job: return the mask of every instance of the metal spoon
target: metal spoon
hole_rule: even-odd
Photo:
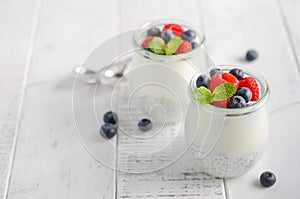
[[[91,70],[84,66],[80,65],[75,66],[73,70],[73,73],[76,78],[81,81],[85,83],[92,84],[94,84],[100,81],[105,83],[105,80],[113,80],[111,79],[118,78],[116,79],[123,77],[125,69],[126,69],[131,60],[131,58],[127,58],[117,62],[113,63],[108,67],[104,67],[104,68],[97,72],[98,71]],[[99,74],[103,74],[100,80],[99,78]],[[107,82],[111,83],[111,81]]]

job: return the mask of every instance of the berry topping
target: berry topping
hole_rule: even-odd
[[[252,77],[246,77],[242,79],[241,79],[239,83],[239,88],[246,87],[250,89],[252,93],[252,97],[250,101],[257,101],[259,99],[260,95],[259,85],[258,84],[256,80]]]
[[[141,120],[140,120],[138,124],[138,128],[143,132],[145,132],[151,129],[152,128],[152,124],[151,120],[145,118]]]
[[[161,34],[161,32],[159,28],[150,28],[149,30],[148,28],[147,35],[148,36],[154,36],[152,37],[156,36],[159,37]]]
[[[208,88],[208,85],[210,80],[208,76],[206,75],[201,75],[197,78],[196,82],[196,86],[198,87],[203,86],[207,88]]]
[[[170,30],[172,30],[175,35],[177,36],[181,36],[181,35],[184,31],[184,29],[180,26],[176,24],[168,24],[164,26],[163,31]]]
[[[236,88],[238,88],[239,82],[237,78],[231,74],[229,73],[224,73],[223,72],[222,77],[226,82],[229,82],[233,84],[233,86],[234,84]]]
[[[192,42],[192,49],[194,49],[198,47],[199,46],[198,43],[194,42]]]
[[[210,72],[210,77],[212,77],[216,74],[221,74],[224,72],[219,68],[213,68],[215,69],[211,69]]]
[[[196,37],[196,33],[192,30],[188,30],[184,32],[183,32],[181,36],[181,38],[190,42],[194,42],[193,41]]]
[[[168,43],[170,39],[175,38],[176,37],[174,33],[170,30],[167,30],[163,32],[162,31],[161,38],[165,41],[163,42]]]
[[[176,54],[186,53],[192,50],[192,46],[191,43],[185,40],[183,40],[183,41],[178,48],[175,53]]]
[[[222,77],[222,74],[216,73],[217,74],[213,75],[209,84],[209,87],[210,91],[214,91],[215,88],[219,85],[226,82]]]
[[[148,45],[149,43],[153,38],[153,36],[151,36],[147,37],[143,42],[142,45],[141,45],[143,49],[148,49]]]
[[[239,80],[243,78],[244,74],[244,73],[241,69],[235,68],[232,69],[228,72],[233,75]]]
[[[116,135],[117,133],[117,129],[113,124],[107,123],[103,125],[102,125],[100,129],[100,134],[104,137],[108,139],[110,139]]]
[[[266,171],[262,173],[260,177],[260,181],[263,186],[268,187],[269,187],[275,184],[276,182],[276,177],[273,173],[269,171]]]
[[[103,117],[103,121],[106,123],[115,124],[118,122],[118,118],[117,114],[111,111],[110,111],[106,113],[105,113]]]
[[[164,50],[165,44],[163,39],[159,37],[154,37],[150,42],[149,40],[148,47],[149,49],[156,54],[164,54]]]
[[[246,58],[248,61],[252,61],[256,59],[258,57],[258,53],[254,50],[249,50],[246,54]]]
[[[233,96],[230,100],[229,104],[229,108],[241,108],[246,106],[246,102],[244,98],[240,96]]]
[[[238,80],[232,75],[228,73],[224,73],[222,74],[216,73],[216,74],[212,76],[209,86],[209,88],[212,92],[215,88],[215,87],[223,83],[227,82],[232,83],[237,89],[238,87]]]
[[[241,88],[237,91],[235,95],[240,96],[244,98],[247,104],[251,99],[252,97],[252,93],[250,89],[246,87],[243,87]]]
[[[165,54],[167,55],[171,55],[174,54],[181,44],[182,44],[183,40],[179,37],[177,37],[170,39],[170,40],[167,44],[164,49],[165,50]]]
[[[213,105],[221,108],[228,108],[229,106],[230,99],[225,99],[227,100],[216,101],[212,102]]]

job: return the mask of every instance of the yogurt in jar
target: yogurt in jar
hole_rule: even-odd
[[[199,104],[193,98],[190,104],[185,123],[186,143],[193,143],[191,150],[199,162],[199,164],[204,172],[214,176],[223,178],[236,177],[244,174],[252,168],[256,164],[263,154],[264,148],[268,138],[268,118],[265,105],[266,100],[269,94],[269,89],[265,80],[259,76],[248,73],[245,75],[253,77],[257,80],[260,87],[260,97],[257,101],[248,103],[247,107],[239,108],[222,108],[207,104]],[[192,81],[190,86],[194,88],[195,81]]]

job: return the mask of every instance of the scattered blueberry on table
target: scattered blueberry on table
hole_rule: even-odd
[[[118,118],[117,114],[111,111],[110,111],[106,113],[105,113],[103,117],[103,121],[106,123],[115,124],[118,122]]]
[[[251,61],[255,60],[258,56],[258,53],[254,50],[249,50],[246,54],[246,60]]]
[[[138,128],[143,132],[149,131],[152,127],[152,123],[151,120],[150,120],[146,118],[145,118],[141,120],[140,120],[138,124]]]
[[[108,139],[110,139],[116,135],[117,133],[117,127],[114,125],[110,123],[105,123],[105,124],[101,126],[100,130],[100,134],[104,137]]]
[[[269,171],[266,171],[262,173],[260,177],[260,181],[263,186],[268,187],[273,186],[276,182],[276,177],[273,173]]]

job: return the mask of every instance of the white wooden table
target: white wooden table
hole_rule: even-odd
[[[300,114],[300,1],[292,0],[229,0],[223,1],[213,0],[207,1],[192,0],[186,1],[174,0],[154,1],[132,0],[89,0],[85,1],[75,0],[1,0],[0,5],[0,195],[4,198],[15,199],[68,198],[77,199],[86,198],[218,198],[248,199],[261,198],[300,198],[299,184],[300,158],[296,151],[300,150],[300,135],[297,127]],[[74,66],[82,63],[92,50],[102,42],[123,31],[134,29],[147,19],[176,18],[188,21],[205,33],[207,40],[206,47],[209,54],[216,64],[231,64],[244,65],[264,75],[271,85],[271,97],[268,104],[271,128],[270,143],[265,155],[255,168],[240,178],[227,180],[215,179],[193,170],[184,170],[177,172],[171,167],[159,172],[141,175],[127,174],[116,172],[98,163],[83,149],[75,132],[72,116],[71,101],[72,82],[71,71]],[[266,189],[259,186],[257,181],[261,172],[268,169],[272,170],[277,174],[278,182],[274,187]],[[258,49],[259,59],[252,63],[244,62],[244,53],[250,48]]]

